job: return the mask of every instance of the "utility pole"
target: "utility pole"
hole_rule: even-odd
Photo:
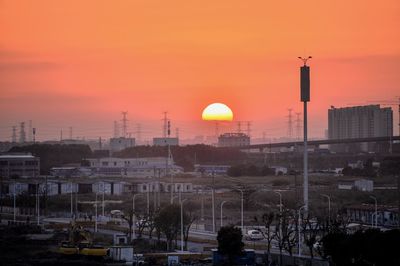
[[[71,139],[72,141],[73,135],[73,129],[71,125],[69,128],[69,139]]]
[[[295,123],[296,121],[296,139],[299,140],[300,140],[301,136],[301,121],[300,117],[301,113],[299,112],[294,113],[296,114],[296,118]]]
[[[28,123],[28,142],[31,142],[33,138],[32,135],[32,120],[29,120]]]
[[[247,127],[246,132],[247,130],[247,134],[250,138],[251,132],[251,121],[247,121]]]
[[[141,143],[141,132],[142,134],[141,129],[141,124],[139,123],[137,123],[137,135],[136,133],[137,140],[137,144]]]
[[[26,141],[25,125],[25,122],[21,122],[20,125],[20,143],[25,143]]]
[[[164,116],[163,121],[163,137],[166,138],[167,136],[167,124],[168,120],[167,116],[168,112],[164,111],[166,112],[163,112]]]
[[[127,123],[128,121],[127,116],[128,112],[127,111],[123,111],[125,112],[122,112],[123,117],[122,120],[122,128],[123,132],[122,133],[122,137],[125,138],[127,137]]]
[[[16,131],[17,133],[17,128],[16,126],[12,126],[12,142],[15,143],[17,142],[17,135]]]
[[[114,138],[118,138],[120,134],[119,129],[119,125],[117,121],[114,121]]]
[[[293,128],[292,111],[293,109],[291,108],[289,108],[287,109],[289,113],[288,116],[288,130],[287,135],[288,133],[288,138],[291,140],[293,136]]]
[[[297,58],[301,59],[304,65],[300,67],[300,76],[301,100],[304,104],[304,109],[303,113],[304,115],[303,120],[304,124],[303,128],[304,128],[304,150],[303,173],[303,197],[305,209],[307,213],[309,209],[308,186],[308,158],[307,135],[307,104],[310,100],[310,68],[307,64],[307,61],[313,57],[309,56],[307,58],[299,57]]]
[[[33,138],[33,142],[35,145],[36,139],[36,128],[32,128]]]

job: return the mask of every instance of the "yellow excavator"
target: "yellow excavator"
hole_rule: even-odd
[[[89,231],[85,230],[82,226],[74,222],[73,222],[69,231],[69,241],[65,241],[61,242],[61,244],[59,248],[59,252],[64,255],[81,255],[91,257],[98,257],[98,258],[107,256],[109,249],[104,247],[100,245],[93,245],[92,235]]]

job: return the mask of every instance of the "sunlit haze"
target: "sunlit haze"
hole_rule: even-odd
[[[252,122],[252,137],[281,137],[287,134],[288,107],[295,112],[303,112],[299,96],[299,68],[303,63],[296,57],[311,55],[311,101],[309,105],[309,138],[324,137],[327,126],[327,109],[331,106],[343,107],[387,100],[398,101],[400,77],[400,0],[371,1],[359,0],[342,0],[326,2],[317,0],[301,1],[284,0],[280,1],[176,1],[55,1],[51,0],[21,1],[2,0],[0,4],[0,122],[0,140],[11,140],[11,127],[30,120],[37,129],[37,140],[59,139],[60,131],[66,132],[72,126],[74,137],[86,138],[109,137],[113,135],[113,122],[122,120],[121,111],[128,111],[128,131],[134,135],[140,123],[143,138],[149,139],[155,136],[161,136],[163,112],[167,110],[173,129],[179,128],[181,138],[215,134],[213,126],[199,118],[204,107],[213,102],[223,102],[235,111],[235,120]],[[396,107],[394,107],[394,121],[398,121]]]

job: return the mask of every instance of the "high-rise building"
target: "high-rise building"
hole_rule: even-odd
[[[393,136],[393,113],[391,107],[382,108],[378,105],[368,105],[364,106],[359,106],[340,108],[331,107],[328,111],[328,135],[329,139],[339,139],[360,138]],[[373,143],[363,143],[360,145],[352,146],[340,144],[336,145],[331,145],[331,149],[337,151],[351,151],[349,150],[373,151],[375,144]]]

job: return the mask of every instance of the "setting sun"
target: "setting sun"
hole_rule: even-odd
[[[202,118],[203,120],[214,121],[232,121],[233,119],[233,113],[231,109],[226,105],[221,103],[214,103],[209,105],[203,110],[202,114]]]

